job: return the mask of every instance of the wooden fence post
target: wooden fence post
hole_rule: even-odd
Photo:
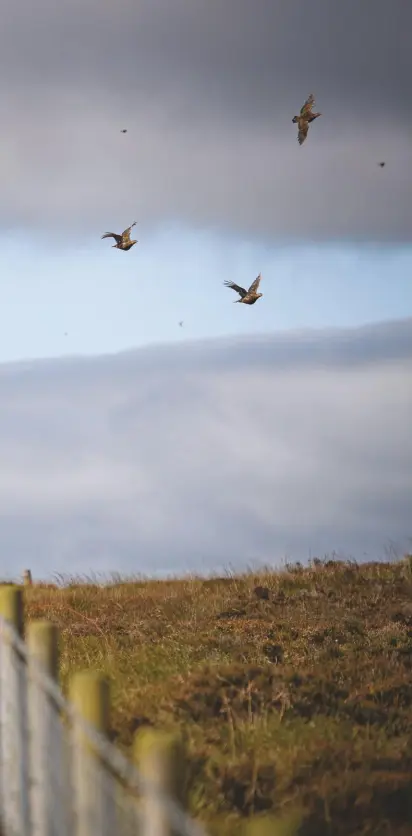
[[[26,586],[32,586],[33,584],[31,570],[26,568],[23,572],[23,585]]]
[[[68,748],[66,744],[65,732],[60,715],[60,708],[46,688],[43,675],[48,677],[58,684],[59,672],[59,634],[56,626],[50,622],[41,620],[28,623],[27,627],[28,665],[28,681],[27,685],[28,705],[30,788],[32,831],[32,836],[54,836],[58,833],[62,836],[68,836],[70,832],[69,817],[71,810],[69,805],[68,770]]]
[[[75,832],[77,836],[89,836],[94,833],[104,836],[112,836],[116,831],[116,782],[110,770],[110,766],[101,759],[85,729],[74,718],[72,732],[72,782],[74,793],[74,810],[76,822]],[[102,735],[107,736],[109,729],[110,699],[109,683],[102,674],[90,671],[84,671],[74,674],[70,682],[69,699],[76,710],[80,718]]]
[[[186,806],[186,772],[187,768],[183,743],[180,736],[151,728],[146,727],[136,733],[133,748],[133,759],[142,777],[153,791],[143,789],[141,805],[141,823],[139,833],[143,836],[177,836],[180,830],[174,826],[170,820],[168,811],[163,808],[159,796],[165,797],[176,802],[184,810]]]
[[[30,825],[28,751],[26,673],[26,664],[25,659],[13,640],[13,635],[1,629],[0,637],[0,809],[6,833],[18,833],[22,836],[29,836]],[[23,639],[24,625],[24,616],[22,588],[14,585],[5,585],[0,587],[0,616],[17,635],[19,639]]]
[[[9,622],[22,639],[24,630],[24,611],[22,591],[21,587],[13,584],[0,586],[0,616]]]
[[[46,674],[56,682],[58,681],[59,671],[59,660],[58,631],[56,625],[46,620],[37,620],[28,623],[27,628],[27,643],[29,652],[41,666]]]

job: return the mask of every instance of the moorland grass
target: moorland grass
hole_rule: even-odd
[[[307,569],[293,565],[282,571],[208,579],[120,581],[105,585],[72,582],[55,588],[35,584],[24,591],[27,618],[50,618],[61,630],[61,677],[64,690],[70,674],[88,666],[105,673],[111,679],[113,703],[113,739],[127,754],[135,730],[146,724],[181,730],[187,742],[191,766],[190,812],[204,822],[212,835],[234,833],[245,818],[258,813],[281,813],[297,806],[302,812],[301,836],[353,834],[412,834],[412,557],[398,562],[358,564],[340,561],[316,561]]]

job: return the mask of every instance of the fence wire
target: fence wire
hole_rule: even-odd
[[[0,617],[0,800],[1,836],[165,836],[172,833],[178,836],[206,836],[204,829],[189,817],[176,801],[148,782],[135,766],[104,736],[84,721],[75,708],[63,695],[57,683],[49,677],[11,625]]]

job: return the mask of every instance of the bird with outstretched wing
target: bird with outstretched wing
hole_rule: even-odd
[[[298,141],[299,145],[302,145],[308,135],[309,124],[317,118],[322,115],[320,112],[314,113],[313,108],[315,101],[314,95],[310,94],[301,108],[299,116],[293,116],[292,122],[298,124]]]
[[[255,279],[247,290],[236,284],[232,282],[228,281],[224,281],[224,285],[234,290],[242,297],[234,302],[241,303],[251,305],[255,303],[263,294],[257,292],[258,290],[261,279],[261,275],[260,273],[256,279]]]
[[[131,240],[130,235],[131,229],[136,225],[136,221],[132,224],[120,234],[115,233],[111,232],[107,232],[100,237],[103,239],[111,237],[116,241],[116,245],[111,245],[124,251],[128,251],[133,245],[137,243],[137,240]]]

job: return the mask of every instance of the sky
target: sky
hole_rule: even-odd
[[[79,9],[45,0],[21,0],[4,11],[0,36],[0,104],[2,120],[0,235],[1,360],[106,352],[160,342],[308,327],[352,325],[411,315],[412,115],[408,105],[412,60],[408,34],[412,29],[412,8],[401,0],[376,0],[372,11],[368,2],[327,0],[257,0],[252,4],[243,0],[120,0],[115,6],[105,0],[83,0]],[[221,285],[226,278],[247,287],[261,271],[263,298],[254,308],[233,307],[234,293]],[[312,91],[322,117],[311,125],[306,143],[299,147],[292,118]],[[99,237],[107,230],[119,232],[136,219],[138,244],[128,253],[118,252]]]
[[[192,353],[197,342],[230,338],[258,341],[310,329],[353,328],[365,324],[390,322],[412,316],[412,114],[410,106],[412,6],[401,0],[367,2],[327,0],[224,0],[84,0],[67,5],[45,0],[20,0],[3,10],[0,40],[0,108],[2,123],[0,166],[0,365],[39,358],[83,358],[157,346],[178,347]],[[292,119],[311,92],[322,116],[310,126],[307,141],[300,148]],[[261,272],[263,297],[252,307],[232,304],[238,296],[222,284],[229,279],[246,288]],[[138,244],[125,254],[100,237],[106,231],[120,232],[134,221]]]
[[[0,366],[0,577],[18,578],[24,568],[31,568],[34,579],[73,575],[109,577],[110,573],[155,575],[222,572],[268,565],[278,567],[289,561],[336,555],[359,560],[383,559],[396,552],[400,558],[411,542],[412,448],[410,421],[412,406],[412,322],[411,318],[379,325],[245,337],[230,337],[193,341],[190,352],[184,344],[151,346],[97,357],[30,361]]]
[[[0,292],[3,298],[0,310],[1,358],[3,362],[38,357],[97,354],[164,342],[177,342],[224,335],[270,333],[292,329],[348,326],[402,317],[412,313],[411,255],[407,247],[391,249],[362,248],[331,246],[270,249],[255,243],[228,239],[217,244],[206,234],[182,233],[181,237],[158,232],[135,257],[111,248],[103,257],[94,249],[83,253],[54,251],[46,254],[37,244],[34,260],[31,249],[13,254],[12,246],[6,246],[0,254]],[[233,304],[238,295],[222,285],[226,278],[246,287],[260,270],[262,274],[261,290],[264,296],[252,307]],[[38,265],[38,274],[33,272],[33,262]],[[13,273],[5,268],[13,262]]]

